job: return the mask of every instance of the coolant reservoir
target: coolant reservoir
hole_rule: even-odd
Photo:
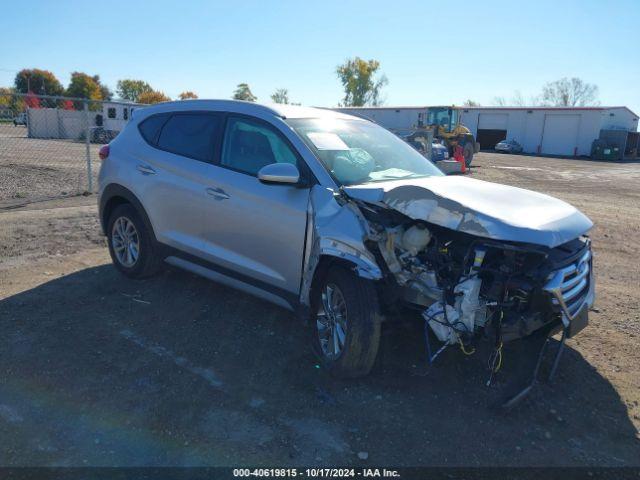
[[[430,231],[421,226],[415,225],[405,231],[402,238],[402,245],[404,249],[408,251],[413,255],[415,255],[422,250],[429,244],[431,237]]]

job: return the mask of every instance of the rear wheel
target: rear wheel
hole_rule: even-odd
[[[351,378],[368,374],[374,363],[379,348],[381,319],[378,309],[376,293],[371,282],[358,277],[355,273],[343,267],[331,267],[315,289],[312,307],[315,316],[311,326],[314,351],[323,365],[334,377]]]
[[[463,151],[463,155],[465,162],[466,167],[470,167],[474,154],[474,145],[470,142],[469,142],[465,144]]]
[[[114,266],[125,275],[132,278],[141,278],[151,276],[159,271],[162,259],[157,255],[154,240],[135,209],[129,203],[117,206],[109,217],[107,232],[109,250]]]

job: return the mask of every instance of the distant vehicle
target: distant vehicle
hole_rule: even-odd
[[[26,115],[25,113],[21,113],[14,117],[13,122],[14,126],[22,125],[27,126]]]
[[[449,155],[448,148],[440,143],[433,141],[431,151],[431,156],[430,160],[434,162],[445,160],[449,159]],[[404,137],[400,135],[400,137],[419,152],[424,155],[426,155],[426,145],[422,137],[418,138],[414,138],[410,136],[406,136]]]
[[[520,153],[524,150],[521,144],[514,140],[504,140],[500,142],[494,147],[495,151],[507,153]]]
[[[432,145],[432,156],[431,160],[435,162],[449,159],[449,153],[447,147],[439,143],[434,142]]]

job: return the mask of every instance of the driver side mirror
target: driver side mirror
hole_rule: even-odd
[[[263,183],[286,184],[298,184],[300,180],[300,174],[298,169],[295,165],[288,163],[275,163],[264,166],[258,171],[258,179]]]

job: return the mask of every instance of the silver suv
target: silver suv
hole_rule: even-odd
[[[328,110],[287,106],[270,107],[237,101],[196,100],[160,104],[139,110],[118,137],[100,150],[99,215],[114,265],[127,277],[140,278],[156,273],[164,262],[237,288],[299,313],[312,332],[313,346],[323,365],[336,375],[350,377],[369,373],[377,355],[382,321],[394,320],[407,307],[424,321],[426,338],[470,352],[474,343],[488,337],[495,345],[493,356],[500,355],[503,343],[542,332],[545,336],[562,331],[567,338],[585,327],[594,296],[590,241],[586,235],[593,223],[570,205],[543,194],[459,176],[445,177],[434,165],[398,137],[369,121]]]

